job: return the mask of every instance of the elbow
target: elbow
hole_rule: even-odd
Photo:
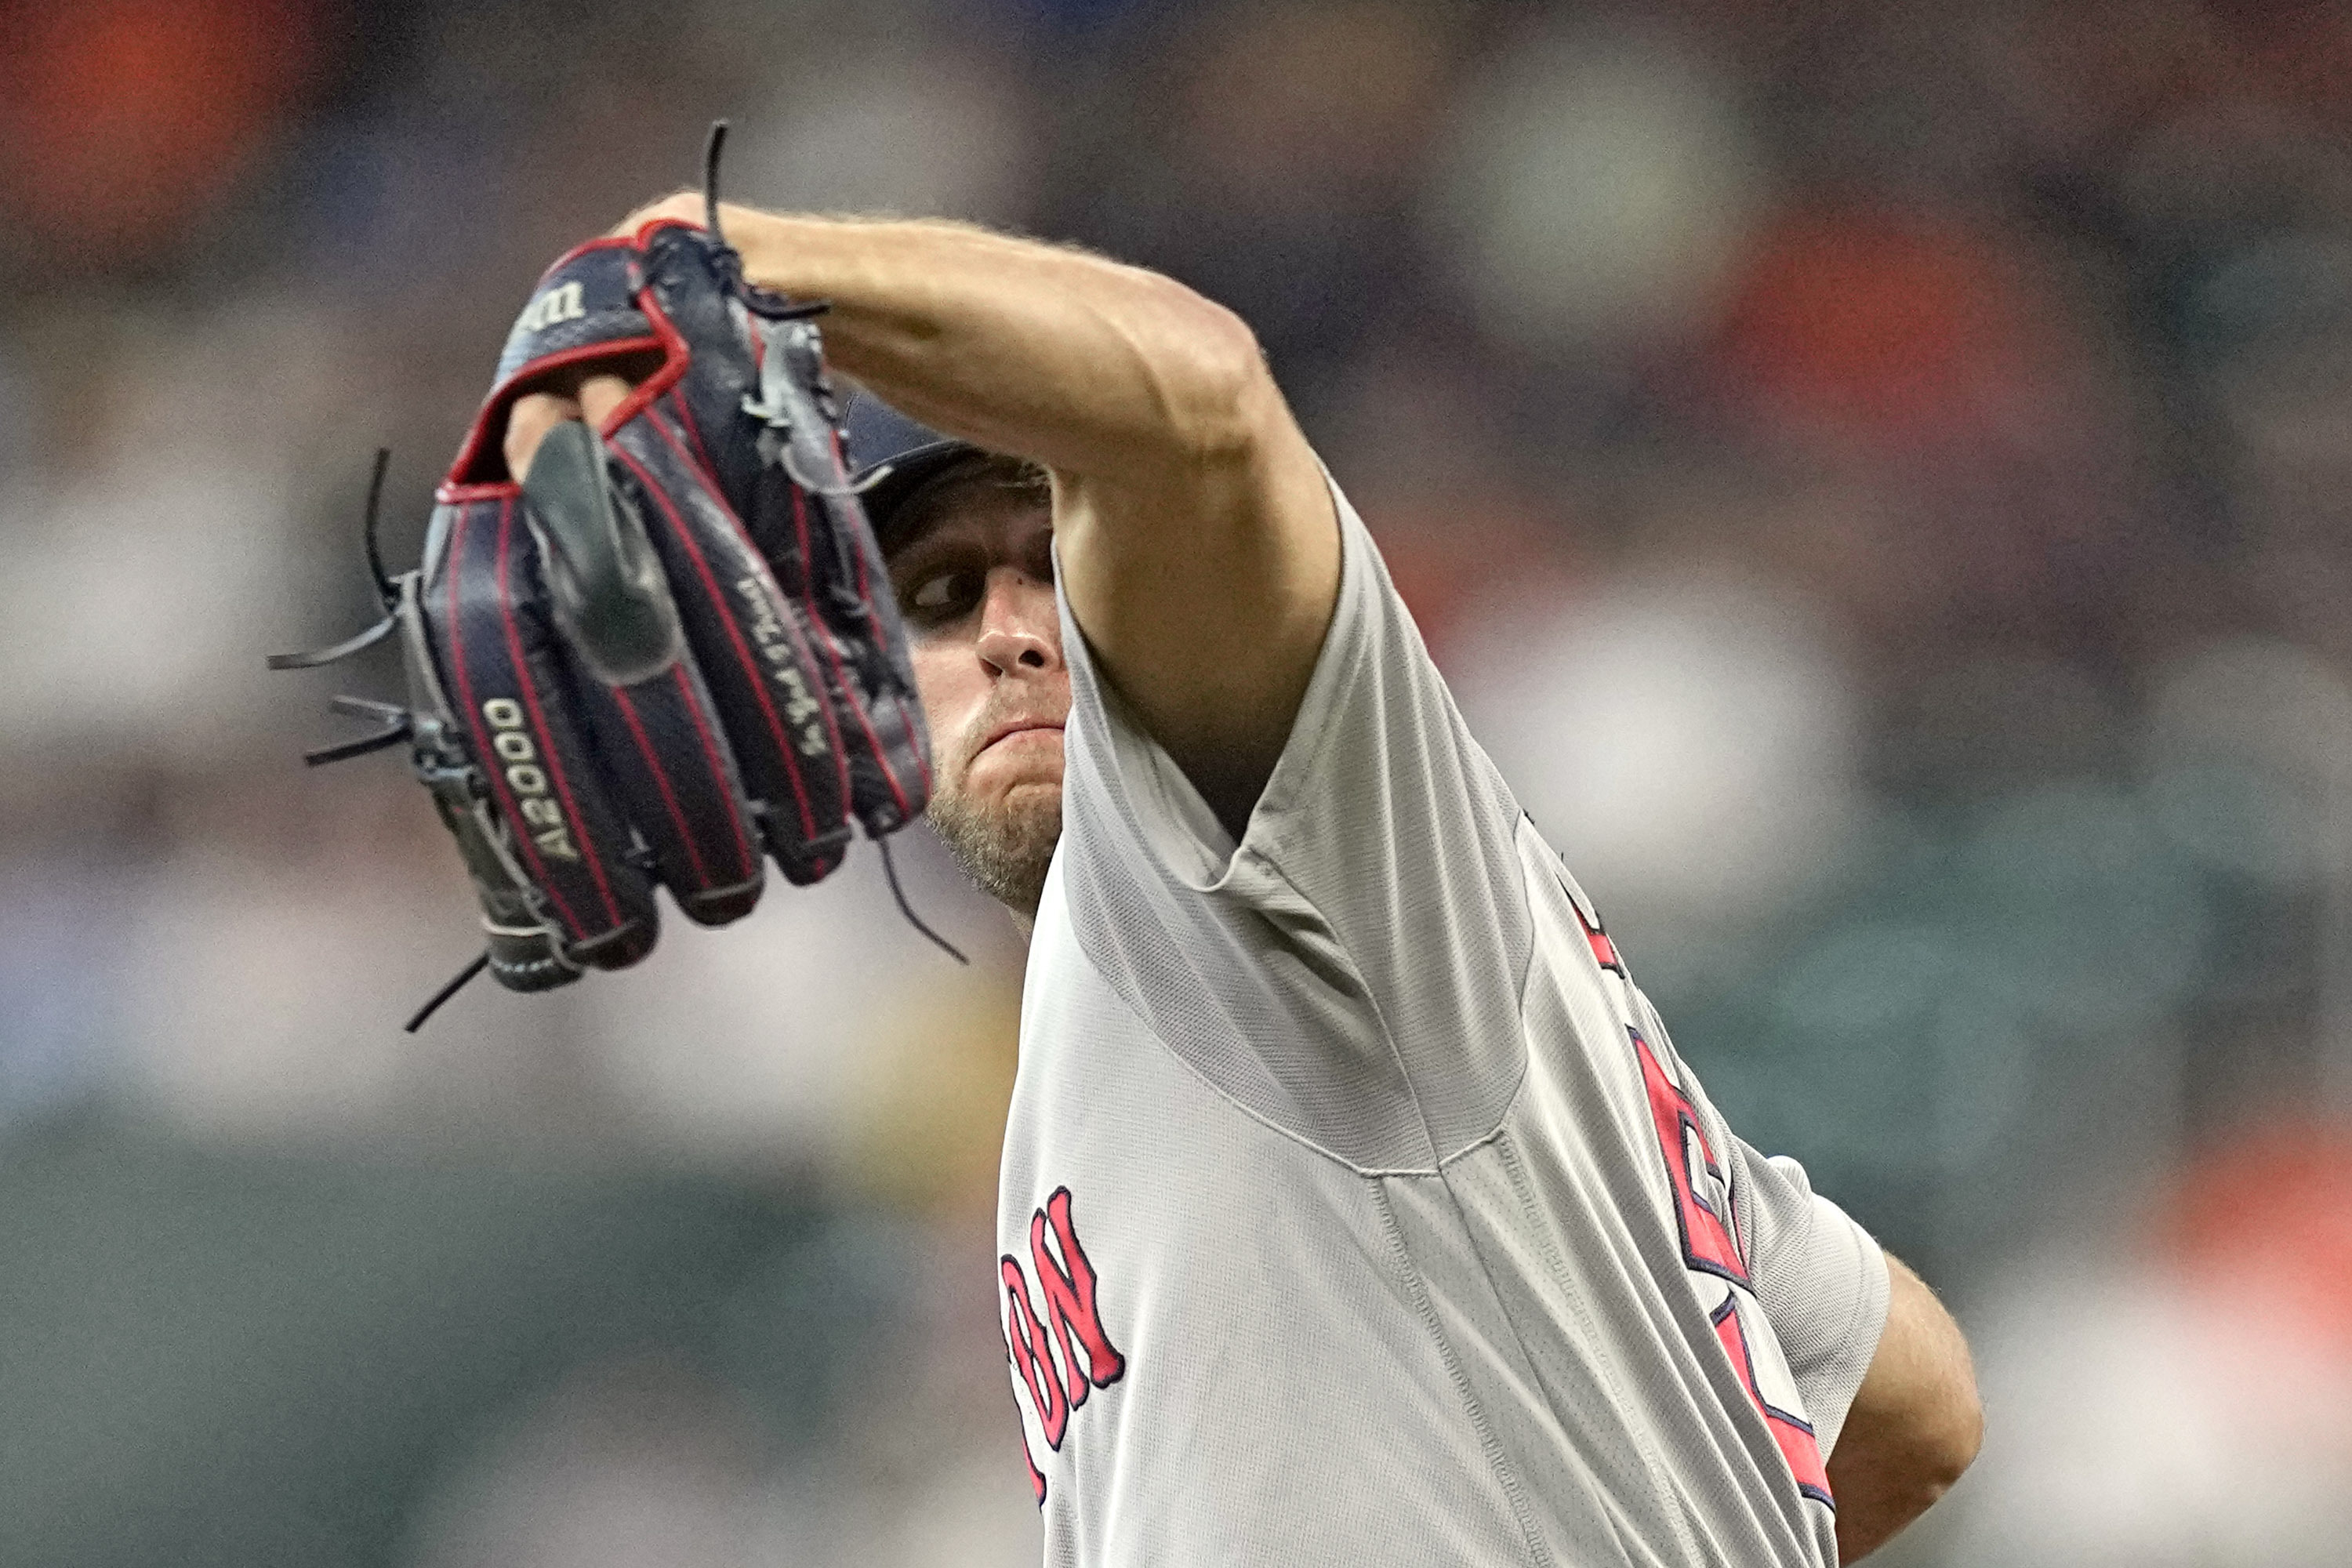
[[[1181,329],[1171,350],[1160,357],[1159,398],[1171,456],[1194,470],[1223,468],[1248,463],[1281,427],[1288,414],[1258,342],[1249,326],[1234,311],[1185,289]]]
[[[1958,1481],[1980,1453],[1984,1433],[1984,1415],[1980,1399],[1972,1376],[1966,1376],[1951,1400],[1931,1458],[1929,1469],[1938,1496]]]
[[[1948,1391],[1933,1418],[1921,1422],[1911,1436],[1907,1466],[1918,1509],[1923,1510],[1951,1489],[1967,1471],[1981,1449],[1984,1427],[1982,1408],[1972,1377],[1964,1376],[1957,1386]]]
[[[1940,1375],[1909,1384],[1899,1399],[1856,1405],[1827,1462],[1830,1479],[1842,1505],[1853,1496],[1869,1517],[1903,1521],[1918,1516],[1952,1489],[1976,1459],[1983,1440],[1984,1416],[1970,1367],[1959,1359]]]
[[[1976,1458],[1983,1440],[1984,1416],[1972,1357],[1958,1323],[1914,1272],[1890,1259],[1894,1286],[1886,1331],[1864,1383],[1866,1394],[1877,1378],[1881,1406],[1893,1417],[1908,1471],[1939,1496],[1956,1483]]]

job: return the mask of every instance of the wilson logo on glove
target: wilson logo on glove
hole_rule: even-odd
[[[706,225],[660,220],[627,238],[590,241],[554,263],[509,334],[495,384],[436,496],[421,568],[394,578],[385,574],[373,538],[386,458],[379,453],[363,534],[385,619],[336,647],[270,660],[278,668],[332,663],[400,633],[407,704],[338,698],[338,710],[378,721],[375,733],[309,754],[320,763],[404,742],[470,872],[482,909],[488,950],[409,1022],[412,1029],[483,966],[513,990],[540,990],[640,960],[656,943],[657,884],[690,921],[716,926],[754,907],[771,858],[793,883],[816,882],[840,865],[856,826],[881,844],[922,812],[931,788],[928,740],[887,573],[845,467],[845,444],[813,317],[823,311],[750,287],[719,228],[715,175],[724,124],[714,127],[706,160]],[[609,431],[562,424],[543,440],[520,483],[499,455],[513,403],[551,377],[658,359]]]
[[[582,286],[576,282],[559,284],[533,300],[518,319],[516,331],[535,333],[553,325],[583,318],[585,310]]]

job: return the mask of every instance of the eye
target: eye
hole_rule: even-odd
[[[902,596],[902,607],[909,616],[928,624],[953,618],[969,607],[972,595],[973,574],[960,570],[939,570],[917,578]]]

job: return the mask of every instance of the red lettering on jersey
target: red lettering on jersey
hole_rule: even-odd
[[[1124,1358],[1104,1331],[1096,1305],[1097,1275],[1079,1241],[1070,1216],[1071,1194],[1066,1186],[1051,1194],[1046,1206],[1034,1214],[1031,1228],[1032,1260],[1045,1300],[1045,1314],[1061,1348],[1070,1405],[1084,1404],[1090,1385],[1107,1386],[1123,1375]],[[1049,1222],[1067,1269],[1056,1262],[1045,1241]],[[1076,1350],[1083,1347],[1087,1364],[1082,1372]]]
[[[1748,1342],[1737,1295],[1732,1295],[1712,1314],[1716,1330],[1752,1401],[1765,1418],[1769,1430],[1795,1479],[1800,1491],[1834,1508],[1834,1500],[1813,1427],[1810,1424],[1767,1403],[1755,1375],[1752,1352]]]
[[[1008,1353],[1050,1449],[1060,1450],[1071,1415],[1095,1387],[1108,1387],[1123,1375],[1127,1363],[1101,1323],[1097,1300],[1097,1275],[1079,1238],[1072,1215],[1072,1194],[1062,1186],[1033,1215],[1030,1229],[1030,1259],[1045,1305],[1040,1310],[1021,1261],[1009,1253],[1000,1258],[1000,1280],[1006,1304],[1004,1326]],[[1024,1424],[1024,1447],[1035,1497],[1042,1507],[1048,1485],[1028,1447]]]
[[[1612,942],[1598,921],[1597,912],[1588,919],[1581,900],[1570,890],[1570,900],[1596,962],[1601,968],[1614,971],[1623,976],[1626,973],[1625,968],[1615,950]]]
[[[1628,1026],[1673,1192],[1685,1267],[1727,1280],[1733,1290],[1710,1316],[1716,1331],[1754,1406],[1761,1414],[1801,1491],[1833,1508],[1834,1501],[1812,1426],[1768,1403],[1760,1389],[1739,1306],[1740,1294],[1753,1292],[1751,1276],[1738,1239],[1729,1180],[1705,1133],[1693,1102],[1671,1079],[1640,1031]]]
[[[1054,1363],[1050,1342],[1032,1302],[1026,1280],[1018,1261],[1007,1255],[1001,1261],[1001,1274],[1007,1303],[1006,1339],[1016,1367],[1029,1391],[1048,1446],[1059,1449],[1070,1411],[1063,1384]]]
[[[1020,1433],[1021,1445],[1026,1469],[1031,1481],[1035,1502],[1041,1509],[1046,1499],[1048,1489],[1046,1479],[1039,1469],[1031,1452],[1024,1426]],[[1019,1424],[1019,1413],[1016,1406],[1016,1423]]]
[[[1685,1264],[1688,1268],[1717,1275],[1745,1288],[1751,1280],[1736,1236],[1727,1178],[1708,1142],[1692,1102],[1670,1079],[1639,1031],[1629,1028],[1674,1194]]]

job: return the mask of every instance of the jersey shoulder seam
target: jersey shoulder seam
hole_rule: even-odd
[[[1097,980],[1157,1048],[1177,1063],[1188,1074],[1224,1103],[1242,1115],[1322,1159],[1360,1177],[1372,1179],[1390,1177],[1424,1177],[1439,1174],[1437,1165],[1366,1166],[1349,1160],[1306,1135],[1246,1105],[1217,1083],[1166,1041],[1107,974],[1085,942],[1071,942]]]
[[[1528,1082],[1530,1053],[1527,1037],[1523,971],[1520,993],[1513,999],[1512,1026],[1519,1047],[1509,1092],[1502,1097],[1493,1123],[1450,1152],[1441,1146],[1421,1091],[1379,998],[1369,984],[1362,986],[1366,1007],[1396,1068],[1397,1077],[1432,1159],[1430,1167],[1370,1173],[1344,1161],[1339,1162],[1362,1174],[1443,1174],[1444,1165],[1493,1139],[1507,1123],[1511,1109],[1517,1104]],[[1320,918],[1320,908],[1276,861],[1261,851],[1245,851]],[[1349,963],[1354,968],[1355,956],[1348,953]]]

